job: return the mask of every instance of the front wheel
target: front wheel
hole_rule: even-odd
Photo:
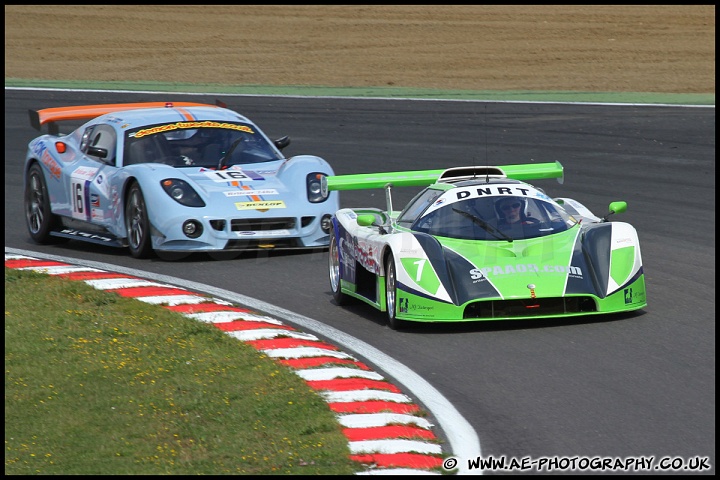
[[[386,303],[386,307],[388,322],[391,329],[398,330],[404,326],[405,322],[396,317],[397,307],[397,294],[396,269],[392,253],[389,253],[386,259],[385,268]]]
[[[341,306],[347,304],[349,299],[346,294],[342,293],[340,285],[340,263],[338,243],[334,234],[330,238],[328,254],[329,279],[333,297],[337,305]]]
[[[149,223],[146,206],[142,192],[138,183],[133,183],[129,189],[125,206],[125,223],[127,232],[128,246],[133,257],[138,258],[148,258],[152,252]]]

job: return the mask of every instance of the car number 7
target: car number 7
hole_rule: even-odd
[[[416,277],[415,281],[419,284],[422,276],[422,272],[425,264],[426,263],[426,259],[421,259],[419,260],[414,262],[414,264],[418,265],[417,271],[416,273]]]

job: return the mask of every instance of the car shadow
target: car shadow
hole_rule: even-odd
[[[405,327],[400,331],[411,334],[456,334],[474,332],[487,332],[544,329],[591,324],[610,323],[625,321],[640,317],[648,313],[643,310],[610,314],[595,314],[586,316],[508,320],[490,320],[465,322],[431,323],[407,322]]]
[[[419,322],[405,321],[402,327],[395,331],[402,334],[458,334],[467,333],[543,329],[563,327],[574,325],[609,323],[620,322],[642,317],[648,313],[643,309],[630,312],[586,315],[588,316],[506,320],[491,320],[451,322]],[[338,306],[332,297],[332,292],[328,289],[325,294],[333,305],[337,308],[346,311],[378,325],[383,325],[390,329],[387,321],[386,314],[359,300],[350,298],[347,305]]]
[[[257,260],[271,258],[315,254],[327,252],[328,247],[319,247],[315,248],[275,249],[240,250],[236,251],[201,252],[190,253],[186,252],[160,252],[156,251],[147,258],[138,261],[161,262],[177,262],[190,263],[207,262],[208,260],[219,261],[244,260]],[[60,255],[87,254],[95,254],[109,256],[115,258],[133,258],[127,248],[121,248],[90,242],[58,239],[58,242],[43,247],[54,250],[52,253]],[[28,240],[29,249],[37,248],[38,244]]]

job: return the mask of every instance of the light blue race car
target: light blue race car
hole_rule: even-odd
[[[175,260],[196,252],[218,253],[265,249],[323,248],[328,246],[332,215],[339,209],[338,192],[323,196],[321,189],[323,178],[334,174],[328,162],[318,156],[302,155],[286,158],[280,151],[290,143],[288,136],[272,141],[249,119],[227,108],[224,104],[212,105],[184,102],[151,102],[60,107],[29,111],[31,124],[39,131],[46,124],[49,131],[29,142],[24,169],[24,208],[29,234],[36,243],[45,244],[72,239],[129,249],[133,257],[146,258],[155,253],[162,259]],[[90,120],[66,135],[60,133],[58,123]]]

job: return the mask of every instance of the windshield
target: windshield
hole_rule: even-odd
[[[206,121],[204,122],[183,122],[139,128],[127,132],[125,137],[124,154],[124,165],[147,163],[163,163],[177,167],[190,166],[199,166],[209,168],[220,168],[240,164],[260,163],[278,160],[283,158],[277,149],[254,126],[240,123]],[[201,128],[187,128],[191,126]]]
[[[453,201],[452,192],[448,192],[427,208],[422,215],[416,218],[411,227],[412,230],[438,236],[461,239],[491,240],[508,241],[533,238],[565,231],[578,222],[548,197],[543,195],[538,197],[502,195],[474,197]]]

